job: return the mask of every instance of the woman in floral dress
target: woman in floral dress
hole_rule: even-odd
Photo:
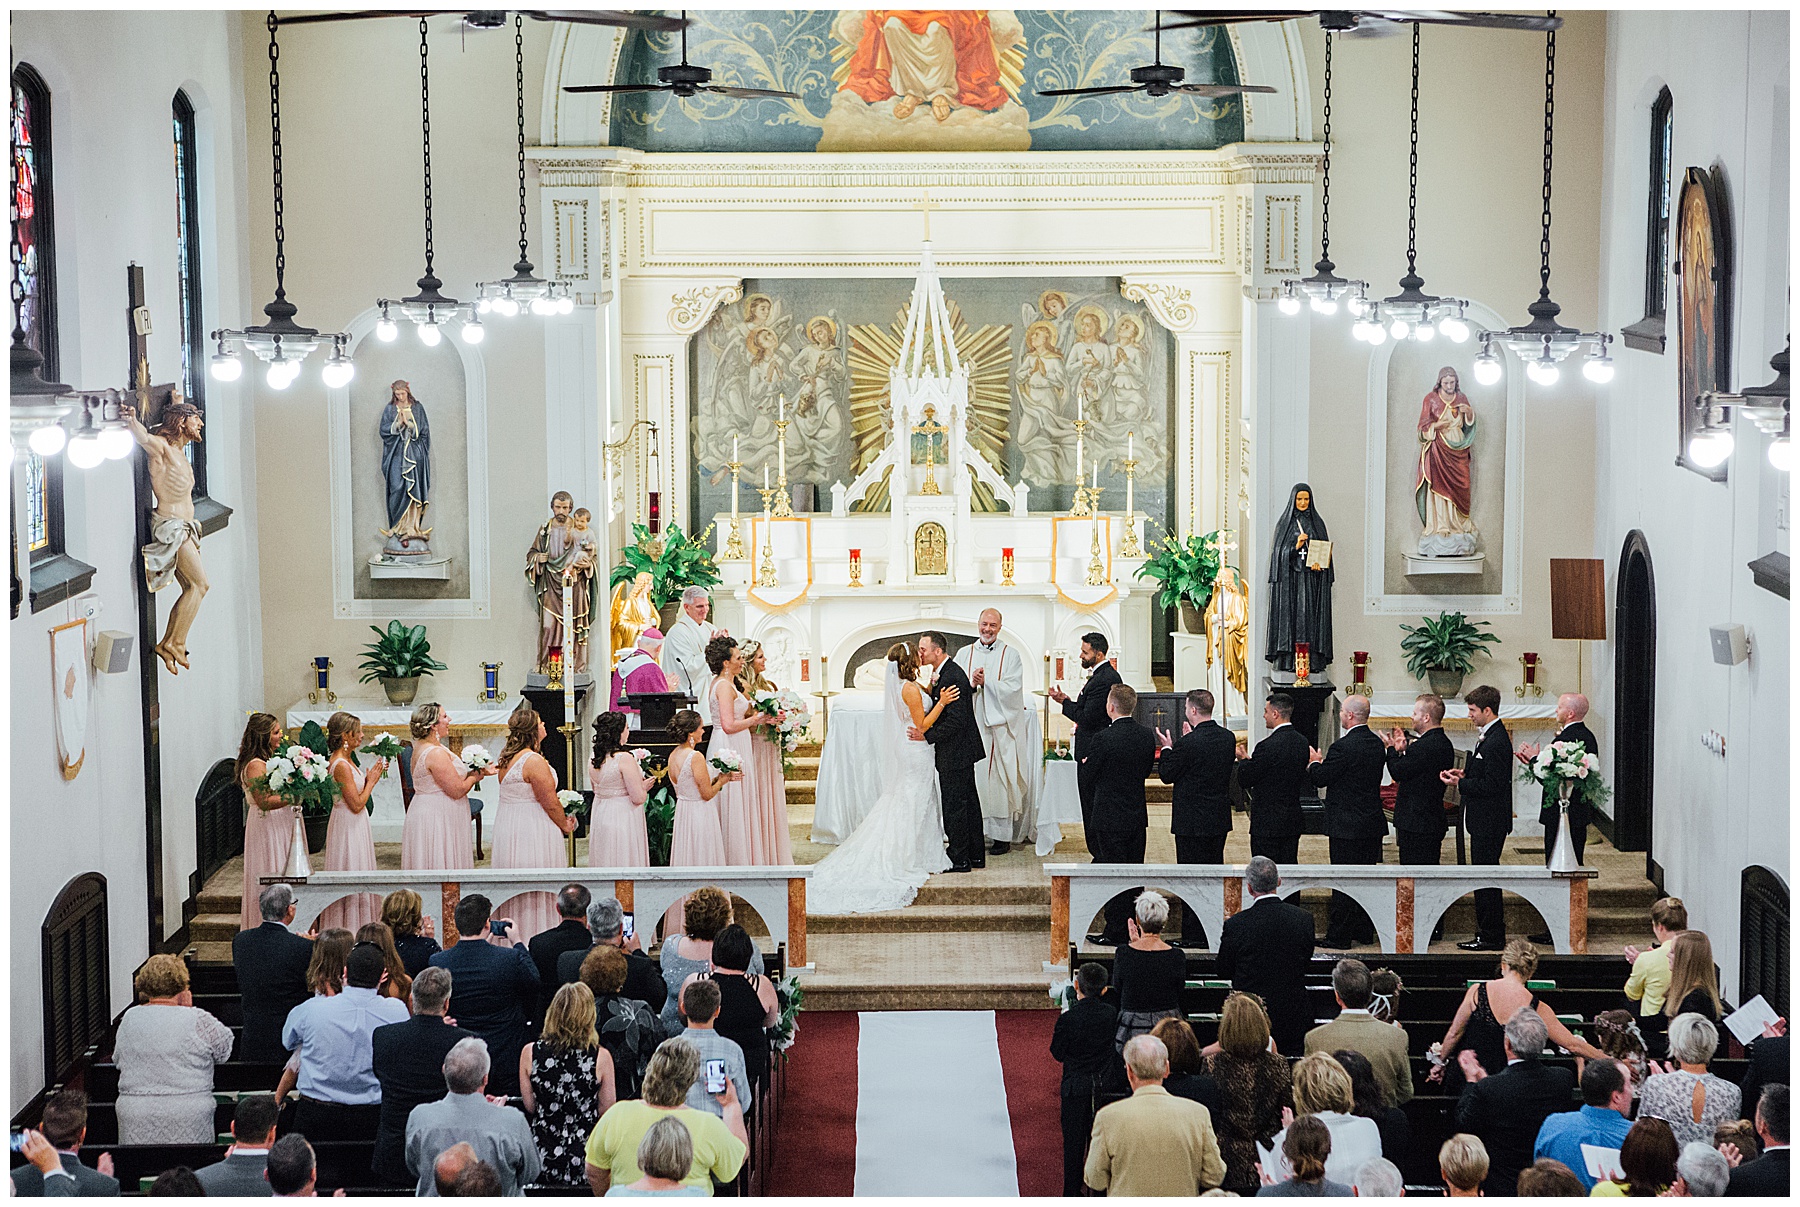
[[[585,984],[575,983],[560,987],[548,1008],[539,1039],[521,1050],[519,1076],[523,1102],[543,1164],[542,1183],[566,1187],[585,1186],[584,1154],[587,1140],[601,1116],[617,1099],[612,1056],[599,1042],[594,995]]]

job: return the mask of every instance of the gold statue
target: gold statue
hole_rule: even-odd
[[[611,645],[614,661],[635,647],[639,637],[645,629],[657,625],[659,614],[651,599],[652,574],[640,571],[630,583],[620,583],[613,591],[610,614]]]
[[[1247,643],[1249,616],[1247,589],[1242,578],[1234,568],[1227,566],[1218,571],[1212,596],[1203,614],[1207,637],[1207,661],[1210,669],[1217,655],[1223,658],[1227,683],[1248,698]]]

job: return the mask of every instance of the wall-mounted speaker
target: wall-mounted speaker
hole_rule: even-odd
[[[109,630],[100,632],[96,638],[92,655],[92,663],[96,671],[106,674],[124,673],[128,669],[134,641],[132,635],[119,631]]]
[[[1710,627],[1710,637],[1712,656],[1715,663],[1725,666],[1737,666],[1749,658],[1749,639],[1743,625],[1731,624]]]

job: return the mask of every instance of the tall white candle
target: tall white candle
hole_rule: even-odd
[[[763,489],[766,490],[769,488],[769,468],[766,463],[763,469]]]
[[[785,395],[783,392],[778,399],[778,418],[785,421]]]
[[[562,614],[564,661],[563,671],[565,722],[573,722],[575,718],[575,693],[573,657],[576,637],[573,629],[572,580],[566,573],[562,585]]]
[[[1128,440],[1127,459],[1130,460],[1134,459],[1134,432],[1128,432]],[[735,450],[734,452],[734,460],[735,458]]]

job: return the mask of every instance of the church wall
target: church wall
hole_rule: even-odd
[[[87,389],[127,385],[127,264],[142,264],[151,316],[150,363],[154,381],[173,381],[180,368],[176,226],[170,106],[176,90],[185,88],[198,114],[203,292],[208,327],[242,322],[251,301],[244,258],[242,72],[235,18],[226,13],[17,12],[12,24],[14,62],[31,62],[51,88],[61,379]],[[109,461],[94,470],[66,469],[67,551],[97,568],[89,594],[13,620],[11,638],[11,1092],[16,1108],[43,1085],[43,1021],[38,928],[59,891],[76,875],[96,870],[108,878],[112,1001],[115,1012],[131,1003],[131,972],[149,953],[140,662],[150,652],[135,648],[126,673],[93,676],[85,762],[72,782],[60,775],[53,732],[48,630],[97,608],[96,628],[137,633],[131,463]],[[195,858],[193,793],[212,762],[235,754],[245,711],[262,703],[261,612],[256,573],[256,481],[251,454],[255,435],[244,387],[208,384],[206,437],[211,495],[236,511],[226,528],[205,538],[201,552],[211,587],[190,637],[191,669],[174,678],[160,671],[164,935],[179,929]],[[157,597],[159,628],[176,596],[173,585]]]
[[[1670,276],[1667,351],[1619,350],[1617,378],[1600,413],[1594,545],[1590,555],[1607,560],[1610,606],[1624,541],[1633,530],[1643,533],[1654,565],[1657,629],[1653,857],[1663,867],[1667,891],[1686,900],[1691,924],[1711,934],[1727,997],[1737,993],[1740,872],[1755,863],[1789,879],[1788,743],[1789,719],[1788,602],[1753,583],[1746,563],[1775,549],[1787,552],[1787,480],[1766,461],[1767,440],[1746,420],[1738,420],[1728,479],[1718,484],[1678,466],[1677,277]],[[1788,334],[1788,18],[1784,12],[1633,12],[1609,15],[1601,280],[1603,324],[1614,331],[1643,317],[1650,106],[1664,85],[1673,96],[1673,167],[1677,186],[1687,166],[1717,169],[1725,182],[1734,265],[1730,389],[1764,385],[1774,376],[1767,363]],[[1751,634],[1752,658],[1738,667],[1716,666],[1709,655],[1708,627],[1739,623]],[[1611,705],[1611,644],[1597,652],[1598,708]],[[1723,757],[1701,745],[1707,732],[1725,735]]]

